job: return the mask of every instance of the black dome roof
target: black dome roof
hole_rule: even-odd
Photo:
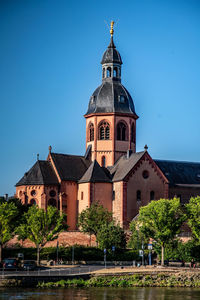
[[[87,112],[86,115],[93,113],[110,113],[114,112],[123,113],[129,113],[133,114],[137,117],[134,106],[133,101],[129,93],[123,85],[119,82],[110,80],[111,81],[103,81],[103,83],[95,90],[90,99]],[[120,96],[124,97],[122,102],[121,100],[122,100]]]
[[[113,39],[111,36],[111,40],[109,45],[107,49],[104,53],[102,59],[101,64],[110,63],[117,63],[121,65],[122,64],[122,60],[120,55],[118,51],[117,51],[113,41]]]

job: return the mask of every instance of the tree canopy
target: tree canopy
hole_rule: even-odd
[[[14,232],[15,224],[14,219],[15,219],[18,212],[17,208],[14,203],[12,203],[2,202],[0,205],[0,261],[2,261],[2,249],[3,245],[7,242],[13,237],[15,233]]]
[[[81,231],[90,235],[94,234],[96,237],[100,229],[103,224],[110,224],[108,223],[112,221],[112,213],[110,212],[97,202],[95,202],[89,207],[82,211],[78,219],[78,225]]]
[[[39,266],[40,260],[40,251],[45,245],[49,241],[51,241],[57,238],[60,232],[67,229],[67,226],[65,222],[65,214],[60,215],[60,212],[54,207],[48,205],[47,210],[41,209],[36,206],[33,206],[29,208],[28,212],[24,214],[24,222],[19,226],[17,231],[19,239],[23,239],[27,238],[33,242],[37,248],[37,262]]]
[[[180,204],[180,200],[176,198],[170,200],[168,199],[163,199],[152,201],[146,206],[140,208],[138,221],[139,221],[140,228],[145,237],[149,238],[153,238],[162,248],[162,265],[164,265],[164,249],[165,245],[174,239],[176,235],[180,232],[180,228],[186,218],[184,213]]]
[[[136,220],[133,220],[130,224],[129,228],[131,232],[131,236],[128,242],[128,246],[133,249],[136,250],[142,249],[142,245],[143,243],[144,247],[148,244],[149,240],[149,238],[145,236],[143,232],[142,232],[138,223]]]
[[[120,226],[119,224],[115,224],[114,220],[107,224],[106,223],[102,224],[100,229],[97,235],[97,240],[100,248],[102,249],[106,249],[111,250],[113,246],[116,248],[125,248],[126,244],[126,237],[124,231]]]
[[[196,196],[198,197],[192,197],[190,200],[188,204],[186,204],[187,220],[188,224],[191,229],[194,238],[199,244],[200,242],[200,196]]]

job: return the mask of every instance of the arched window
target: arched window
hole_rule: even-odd
[[[126,139],[126,126],[123,122],[119,122],[117,125],[117,140],[120,140],[125,141]]]
[[[48,205],[51,206],[57,207],[56,206],[56,200],[54,198],[50,198],[48,201]]]
[[[107,77],[111,77],[111,68],[109,66],[107,69]]]
[[[141,201],[141,191],[139,190],[137,190],[136,195],[137,201]]]
[[[135,143],[135,128],[134,124],[132,124],[131,129],[131,142]]]
[[[108,123],[109,122],[104,121],[100,123],[99,128],[99,139],[102,140],[108,140],[110,137],[110,127]]]
[[[106,166],[106,157],[104,156],[102,156],[101,161],[101,166],[104,167]]]
[[[30,201],[31,206],[32,205],[36,205],[37,204],[35,199],[32,198]]]
[[[105,75],[105,68],[103,68],[102,78],[103,77],[104,79]]]
[[[118,77],[118,68],[116,67],[114,67],[113,73],[113,77]]]
[[[152,191],[150,193],[150,201],[154,200],[155,198],[155,193],[156,192]]]
[[[94,141],[94,127],[93,123],[90,123],[89,128],[89,141]]]

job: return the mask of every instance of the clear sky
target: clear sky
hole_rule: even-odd
[[[0,0],[0,103],[1,115],[0,138],[0,195],[7,193],[11,196],[15,191],[15,184],[35,162],[38,152],[41,159],[46,159],[48,152],[48,146],[52,145],[52,152],[76,154],[82,155],[85,151],[85,120],[83,116],[86,112],[90,96],[101,82],[101,58],[110,41],[109,31],[105,22],[116,21],[114,40],[123,61],[122,82],[133,97],[136,112],[139,116],[137,123],[137,151],[142,151],[145,144],[149,146],[149,152],[152,158],[188,161],[200,161],[200,0],[103,0],[99,1],[93,0]]]

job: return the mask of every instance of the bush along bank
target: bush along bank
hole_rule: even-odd
[[[61,280],[57,282],[50,282],[46,283],[42,282],[38,283],[37,287],[41,288],[74,287],[200,287],[200,274],[196,273],[191,273],[189,274],[180,272],[182,273],[170,274],[165,274],[161,273],[153,275],[144,275],[138,274],[121,276],[103,276],[93,277],[88,280],[80,279],[65,280]]]

